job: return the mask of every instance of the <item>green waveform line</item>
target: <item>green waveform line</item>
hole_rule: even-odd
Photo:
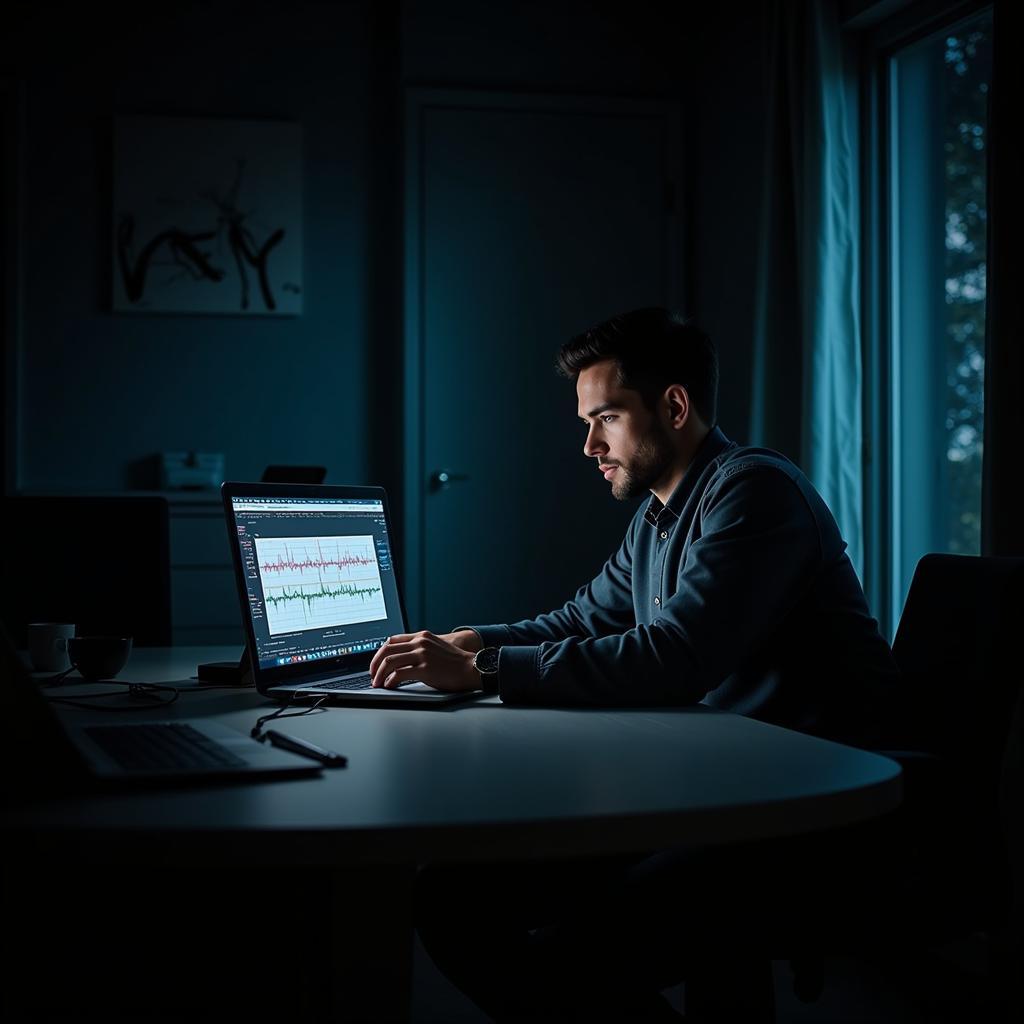
[[[382,587],[367,586],[361,587],[355,584],[340,584],[337,589],[331,589],[326,587],[321,583],[319,590],[311,592],[294,591],[290,592],[283,589],[280,595],[266,594],[266,602],[275,606],[293,601],[303,601],[306,605],[307,611],[311,612],[313,601],[343,597],[359,597],[364,603],[369,596],[381,593]]]

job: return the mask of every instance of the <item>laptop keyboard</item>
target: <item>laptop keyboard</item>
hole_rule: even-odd
[[[344,690],[359,690],[371,688],[372,676],[368,673],[358,676],[344,679],[330,680],[321,683],[305,685],[302,689],[335,691]]]
[[[86,727],[84,732],[125,770],[191,770],[220,769],[244,766],[248,763],[191,726],[183,723],[166,723],[162,724],[139,724]]]

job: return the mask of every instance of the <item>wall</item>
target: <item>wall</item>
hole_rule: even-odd
[[[137,461],[165,449],[223,450],[230,477],[257,477],[267,462],[324,462],[336,479],[363,480],[367,471],[365,450],[367,329],[366,246],[368,17],[359,4],[319,5],[297,10],[283,4],[216,5],[191,3],[159,13],[89,24],[75,7],[55,15],[42,4],[24,27],[16,58],[26,82],[24,282],[20,379],[19,481],[24,489],[121,489],[138,477]],[[136,113],[295,120],[304,128],[305,313],[297,318],[113,315],[109,314],[111,114]],[[96,36],[105,40],[97,46],[79,44]]]
[[[474,85],[494,89],[562,92],[604,95],[682,95],[688,42],[696,32],[693,5],[645,0],[630,3],[569,0],[555,3],[526,0],[503,4],[483,4],[466,0],[410,0],[402,5],[403,72],[407,81],[440,86]]]
[[[692,217],[688,259],[695,313],[718,344],[720,361],[720,422],[726,434],[740,443],[748,443],[752,355],[765,142],[765,86],[767,79],[764,4],[727,4],[707,13],[691,92],[694,118],[694,141],[690,151]]]
[[[759,4],[738,6],[734,16],[695,14],[690,4],[484,4],[463,2],[307,3],[182,3],[166,10],[97,16],[74,5],[20,5],[6,36],[5,72],[25,80],[23,291],[18,376],[17,482],[22,489],[113,490],[146,484],[142,461],[168,448],[224,451],[228,477],[253,478],[270,462],[323,462],[334,481],[396,483],[400,476],[401,396],[393,377],[400,346],[400,267],[401,89],[404,84],[619,95],[681,96],[683,104],[690,192],[690,306],[719,342],[723,368],[721,423],[738,440],[745,434],[760,144]],[[109,314],[111,117],[116,112],[297,120],[305,133],[305,310],[301,318],[133,316]]]
[[[707,328],[718,345],[721,364],[720,423],[728,436],[745,442],[749,420],[750,376],[756,275],[756,237],[760,220],[764,133],[765,44],[762,37],[765,5],[761,0],[711,6],[677,2],[514,4],[499,6],[450,1],[406,3],[403,18],[403,66],[408,83],[616,95],[679,96],[683,111],[685,167],[688,180],[687,253],[688,311]]]

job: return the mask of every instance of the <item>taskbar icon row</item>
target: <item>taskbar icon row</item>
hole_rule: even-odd
[[[316,661],[321,659],[349,655],[355,653],[368,652],[376,650],[382,645],[378,642],[370,642],[334,648],[275,658],[278,666]]]

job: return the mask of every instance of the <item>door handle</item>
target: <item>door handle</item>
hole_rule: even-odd
[[[435,493],[439,491],[447,489],[453,482],[461,482],[469,480],[468,474],[455,473],[445,470],[437,470],[432,473],[429,480],[429,489],[431,493]]]

